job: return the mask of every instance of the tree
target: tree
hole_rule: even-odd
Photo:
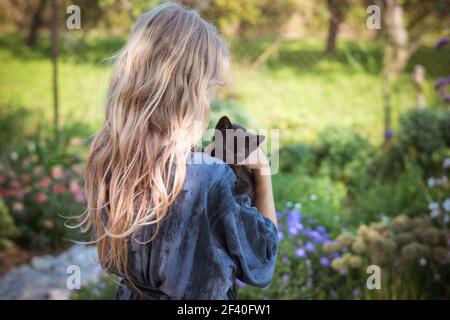
[[[33,17],[30,25],[28,34],[26,42],[27,46],[32,47],[34,47],[35,43],[36,43],[38,30],[42,25],[42,21],[43,21],[42,17],[46,4],[47,0],[40,0],[38,5],[33,15]]]
[[[344,14],[347,4],[347,0],[327,0],[327,4],[330,17],[329,23],[327,40],[326,45],[326,53],[330,54],[334,54],[336,50],[336,43],[337,37],[341,23],[343,22]]]

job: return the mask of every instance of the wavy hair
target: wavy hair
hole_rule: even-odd
[[[138,229],[153,224],[159,224],[182,189],[186,174],[186,163],[189,152],[204,133],[209,117],[209,100],[211,88],[222,81],[223,72],[229,60],[226,46],[214,27],[205,21],[194,11],[173,3],[165,3],[143,13],[133,27],[126,44],[114,57],[114,64],[107,96],[104,124],[91,143],[85,177],[85,190],[88,206],[87,210],[78,226],[86,230],[92,230],[98,250],[100,262],[105,270],[125,275],[128,267],[128,243]],[[201,121],[202,126],[193,125],[197,121]],[[180,140],[180,130],[184,133]]]

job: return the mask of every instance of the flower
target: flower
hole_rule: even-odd
[[[305,250],[308,252],[315,252],[316,250],[316,249],[313,243],[309,242],[307,242],[305,246]]]
[[[443,209],[447,212],[450,212],[450,198],[446,198],[444,202],[442,204]]]
[[[300,258],[304,258],[306,255],[306,253],[304,249],[299,247],[299,249],[298,247],[295,251],[295,255]]]
[[[359,289],[354,289],[352,292],[352,296],[356,298],[357,297],[359,297],[361,293]]]
[[[85,202],[85,198],[84,194],[81,190],[75,193],[74,194],[74,200],[79,203],[83,203]]]
[[[57,193],[61,193],[65,192],[65,188],[64,184],[58,184],[54,186],[53,191],[53,192],[59,194]]]
[[[450,158],[446,158],[443,163],[443,168],[445,169],[449,169],[450,167]]]
[[[48,188],[50,185],[52,181],[49,177],[45,177],[39,181],[38,186],[41,188]]]
[[[387,131],[386,129],[384,136],[386,140],[391,140],[394,136],[394,131],[390,129],[388,129]]]
[[[429,178],[427,181],[428,186],[429,188],[433,188],[436,184],[436,179],[434,178]]]
[[[284,234],[282,232],[278,231],[278,237],[279,241],[282,241],[284,238]]]
[[[14,202],[12,205],[12,211],[15,212],[19,212],[23,211],[24,207],[23,203],[19,202]]]
[[[246,284],[238,279],[236,279],[236,283],[238,287],[245,287],[246,285]]]
[[[320,259],[320,263],[321,265],[326,267],[330,266],[330,262],[329,258],[324,256],[325,257],[321,257]]]
[[[35,196],[35,200],[40,204],[42,204],[46,202],[48,198],[47,197],[43,192],[39,193]]]
[[[428,209],[432,211],[438,209],[439,209],[439,204],[436,202],[431,202],[430,204],[429,202]]]
[[[289,280],[289,275],[287,274],[283,274],[282,278],[281,276],[281,281],[286,282]]]
[[[313,194],[311,195],[310,196],[310,200],[312,201],[316,201],[317,199],[317,195]]]
[[[436,42],[434,46],[436,47],[434,48],[441,48],[448,44],[449,43],[449,39],[446,37],[442,37],[440,38],[436,41]]]
[[[56,166],[51,169],[51,176],[55,179],[62,179],[64,177],[64,173],[61,167],[60,166]]]
[[[46,219],[42,221],[43,226],[48,229],[53,229],[54,227],[54,222],[52,220]]]
[[[419,261],[420,265],[422,266],[426,266],[427,264],[427,260],[425,258],[421,258]]]
[[[289,262],[289,260],[287,256],[283,256],[282,259],[282,263],[284,264],[288,264]]]

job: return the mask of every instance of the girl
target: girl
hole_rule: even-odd
[[[88,209],[82,225],[92,230],[97,244],[100,262],[105,270],[123,278],[117,294],[117,299],[237,299],[232,288],[236,278],[248,284],[261,287],[267,286],[273,275],[278,243],[276,220],[270,175],[265,175],[261,172],[268,167],[268,161],[260,149],[256,150],[244,165],[253,171],[256,183],[255,208],[243,203],[232,191],[236,178],[228,165],[219,161],[212,161],[205,153],[194,153],[190,151],[203,135],[207,125],[199,126],[195,123],[207,124],[209,119],[209,105],[214,86],[221,84],[228,61],[227,49],[213,27],[200,18],[195,12],[169,2],[144,13],[135,24],[124,47],[117,55],[107,96],[104,125],[92,142],[86,171],[85,188],[88,201]]]

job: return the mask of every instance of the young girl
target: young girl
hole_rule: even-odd
[[[88,201],[88,209],[83,224],[93,231],[101,263],[105,270],[123,278],[117,294],[117,299],[237,299],[232,288],[236,278],[248,284],[260,287],[268,286],[274,271],[278,242],[276,220],[270,175],[265,175],[261,172],[268,167],[268,160],[258,148],[244,165],[253,171],[256,184],[255,208],[243,203],[232,191],[236,177],[228,165],[219,161],[212,161],[205,153],[194,153],[190,150],[201,139],[209,119],[209,103],[215,86],[222,83],[224,70],[228,64],[227,49],[213,27],[200,18],[195,11],[187,10],[176,4],[163,4],[143,14],[135,24],[124,47],[117,55],[107,96],[106,113],[103,127],[92,142],[86,171],[85,188]],[[194,125],[200,121],[202,126]]]

